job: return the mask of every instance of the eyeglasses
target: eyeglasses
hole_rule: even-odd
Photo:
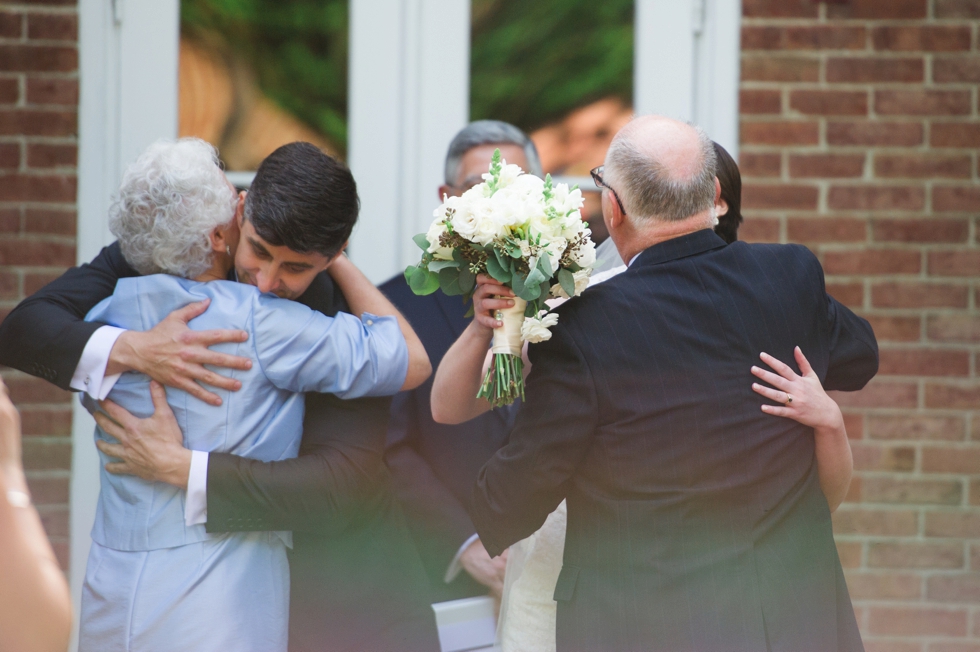
[[[610,191],[616,200],[617,203],[623,214],[626,215],[626,211],[623,204],[615,190],[605,183],[602,176],[604,171],[604,166],[598,166],[590,171],[591,176],[595,183],[600,188],[604,188]]]

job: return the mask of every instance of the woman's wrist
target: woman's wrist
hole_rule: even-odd
[[[833,414],[828,417],[825,421],[814,425],[815,436],[824,437],[837,437],[842,436],[846,437],[846,430],[842,414],[836,404],[833,405]]]
[[[468,334],[471,337],[477,342],[484,344],[488,349],[492,341],[494,330],[484,325],[477,319],[473,319],[467,328],[464,332],[464,335]]]

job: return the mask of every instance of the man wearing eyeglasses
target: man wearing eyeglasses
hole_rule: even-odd
[[[498,598],[502,592],[505,557],[491,558],[480,540],[468,512],[468,498],[480,468],[505,442],[513,423],[513,409],[496,410],[461,425],[444,425],[433,422],[430,405],[431,379],[415,390],[397,395],[393,402],[386,459],[437,599],[441,601],[490,593]],[[494,151],[499,148],[504,159],[539,177],[543,174],[535,145],[522,130],[501,121],[475,121],[459,132],[450,144],[445,166],[445,183],[438,188],[438,198],[460,195],[482,181],[482,175],[488,171]],[[381,289],[417,329],[434,368],[470,321],[464,316],[467,309],[459,297],[449,297],[440,292],[427,296],[416,296],[410,290],[401,274],[382,285]]]

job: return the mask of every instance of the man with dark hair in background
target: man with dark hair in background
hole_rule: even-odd
[[[459,426],[434,423],[430,409],[431,378],[417,389],[397,395],[393,402],[386,459],[394,480],[397,495],[407,514],[409,526],[420,552],[437,600],[455,599],[490,593],[499,598],[503,587],[505,557],[491,558],[480,540],[468,512],[468,497],[481,467],[505,443],[513,421],[513,409],[494,410]],[[473,122],[455,136],[447,153],[444,184],[438,190],[438,197],[457,196],[482,181],[482,175],[488,171],[494,151],[499,148],[503,158],[530,173],[543,176],[535,144],[520,129],[504,122],[486,120]],[[440,292],[425,296],[414,295],[401,274],[382,285],[381,289],[414,326],[434,367],[467,326],[466,307],[458,297],[449,297]]]
[[[290,650],[436,650],[438,645],[424,573],[398,504],[394,501],[383,457],[389,400],[372,398],[343,401],[332,395],[308,393],[300,454],[296,459],[266,463],[230,455],[185,450],[177,423],[160,413],[139,422],[122,441],[124,470],[146,479],[164,481],[175,474],[186,479],[185,517],[189,524],[205,523],[209,533],[292,529],[295,546],[291,554]],[[221,400],[199,383],[236,391],[239,383],[203,366],[244,369],[250,360],[214,352],[206,348],[219,342],[242,342],[241,331],[191,331],[186,322],[205,311],[207,304],[194,304],[177,311],[154,328],[142,333],[81,321],[91,308],[113,292],[117,279],[136,275],[114,242],[90,263],[70,270],[19,305],[0,326],[0,362],[41,377],[65,389],[85,391],[97,399],[105,398],[119,374],[133,369],[218,406]],[[235,254],[234,278],[332,316],[347,304],[325,271],[344,249],[358,214],[357,186],[347,167],[306,142],[281,146],[261,164],[250,191],[239,194],[236,211],[242,234]]]

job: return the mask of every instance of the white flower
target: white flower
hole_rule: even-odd
[[[502,229],[500,224],[489,214],[484,214],[479,217],[476,222],[476,228],[472,240],[482,245],[487,245],[497,239],[501,234]]]
[[[538,201],[542,199],[541,195],[545,183],[538,177],[530,174],[522,174],[513,181],[507,188],[513,192],[520,193],[526,197],[535,196]]]
[[[580,296],[589,285],[592,269],[583,269],[573,273],[574,285],[574,296]],[[563,288],[560,283],[552,286],[551,291],[552,296],[563,298],[570,298]]]
[[[440,241],[441,236],[447,233],[447,228],[443,220],[438,220],[433,222],[428,231],[426,237],[430,245],[427,251],[433,254],[434,258],[438,260],[453,260],[452,253],[452,248],[441,246]]]
[[[558,315],[555,313],[547,313],[543,311],[536,317],[525,317],[521,330],[522,339],[530,343],[536,343],[546,341],[550,339],[552,335],[549,329],[558,323]]]
[[[595,246],[594,242],[590,238],[583,242],[571,256],[571,260],[582,267],[590,267],[595,264],[596,259]]]
[[[455,212],[451,220],[452,227],[455,232],[467,240],[473,241],[477,226],[477,217],[473,209],[474,207],[473,202],[459,201],[454,204]]]
[[[567,194],[567,195],[564,199],[561,212],[566,213],[573,211],[579,211],[584,204],[584,199],[580,189],[575,189]],[[560,185],[565,186],[566,190],[567,188],[564,183]]]
[[[506,161],[502,161],[503,165],[500,175],[500,187],[503,188],[512,184],[523,174],[523,170],[516,164],[506,164]]]

